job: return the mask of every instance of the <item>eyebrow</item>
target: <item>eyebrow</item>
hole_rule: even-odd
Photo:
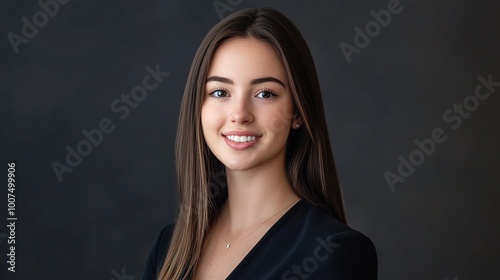
[[[250,85],[254,85],[263,83],[268,82],[274,82],[279,84],[286,88],[285,84],[283,82],[276,78],[272,77],[264,77],[260,78],[254,79],[250,81]],[[207,78],[206,82],[216,81],[233,85],[235,83],[230,79],[225,77],[215,76],[210,76],[212,77]]]

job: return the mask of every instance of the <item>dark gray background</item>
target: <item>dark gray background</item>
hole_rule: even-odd
[[[139,280],[151,243],[164,225],[174,221],[176,197],[173,151],[178,110],[190,63],[205,33],[220,20],[212,1],[73,1],[60,7],[59,12],[15,53],[7,37],[8,32],[21,33],[23,15],[31,20],[40,7],[35,1],[1,1],[0,103],[2,186],[0,190],[0,234],[6,234],[7,162],[15,161],[17,183],[16,274],[6,271],[7,242],[0,238],[1,279],[127,279],[115,276],[123,271]],[[350,225],[368,235],[377,246],[380,279],[496,279],[500,276],[499,207],[499,124],[500,86],[454,131],[443,119],[442,113],[474,92],[479,74],[500,82],[500,10],[497,1],[400,1],[403,9],[367,46],[348,63],[339,48],[341,42],[352,44],[356,26],[363,28],[372,18],[369,11],[386,9],[388,0],[365,1],[260,1],[243,0],[233,8],[272,6],[282,11],[299,27],[308,42],[318,69],[334,153],[340,176]],[[435,127],[441,127],[448,137],[406,180],[391,191],[383,175],[385,171],[397,172],[399,154],[406,158],[415,147],[414,140],[428,138]],[[51,166],[53,160],[64,164],[67,144],[74,148],[84,137],[81,131],[97,128],[102,118],[110,118],[116,127],[72,172],[63,175],[63,182],[59,182]],[[110,109],[111,102],[143,82],[146,65],[156,66],[171,74],[121,121]]]

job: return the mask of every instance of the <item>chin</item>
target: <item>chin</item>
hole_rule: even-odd
[[[231,171],[243,171],[251,169],[254,166],[250,166],[238,164],[231,165],[231,164],[228,165],[224,164],[225,168]]]
[[[223,165],[229,170],[234,171],[243,171],[251,169],[255,167],[255,164],[250,163],[246,162],[242,162],[241,160],[234,160],[230,162],[228,161],[222,161]]]

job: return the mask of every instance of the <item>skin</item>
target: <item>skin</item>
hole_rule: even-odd
[[[285,69],[276,52],[266,43],[250,38],[232,38],[222,44],[216,51],[212,59],[207,80],[201,114],[203,131],[206,143],[214,155],[225,165],[228,184],[228,199],[222,209],[219,219],[210,230],[205,241],[202,254],[194,279],[223,279],[230,273],[267,231],[292,205],[298,199],[288,182],[285,171],[285,148],[290,129],[298,129],[295,124],[301,124],[300,118],[294,116],[294,106]],[[252,145],[243,149],[236,149],[227,142],[226,134],[231,131],[236,131],[257,137]],[[232,243],[236,241],[228,251],[224,249],[226,242]],[[282,209],[278,214],[262,224],[262,222]]]

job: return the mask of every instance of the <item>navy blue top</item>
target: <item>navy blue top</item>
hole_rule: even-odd
[[[371,240],[361,233],[350,228],[318,207],[302,199],[286,212],[265,234],[236,267],[227,278],[231,280],[238,279],[271,279],[296,280],[305,279],[368,280],[377,279],[377,273],[378,267],[376,250]],[[142,280],[156,279],[157,275],[163,264],[173,231],[173,225],[168,225],[161,232],[154,243],[148,258]]]

